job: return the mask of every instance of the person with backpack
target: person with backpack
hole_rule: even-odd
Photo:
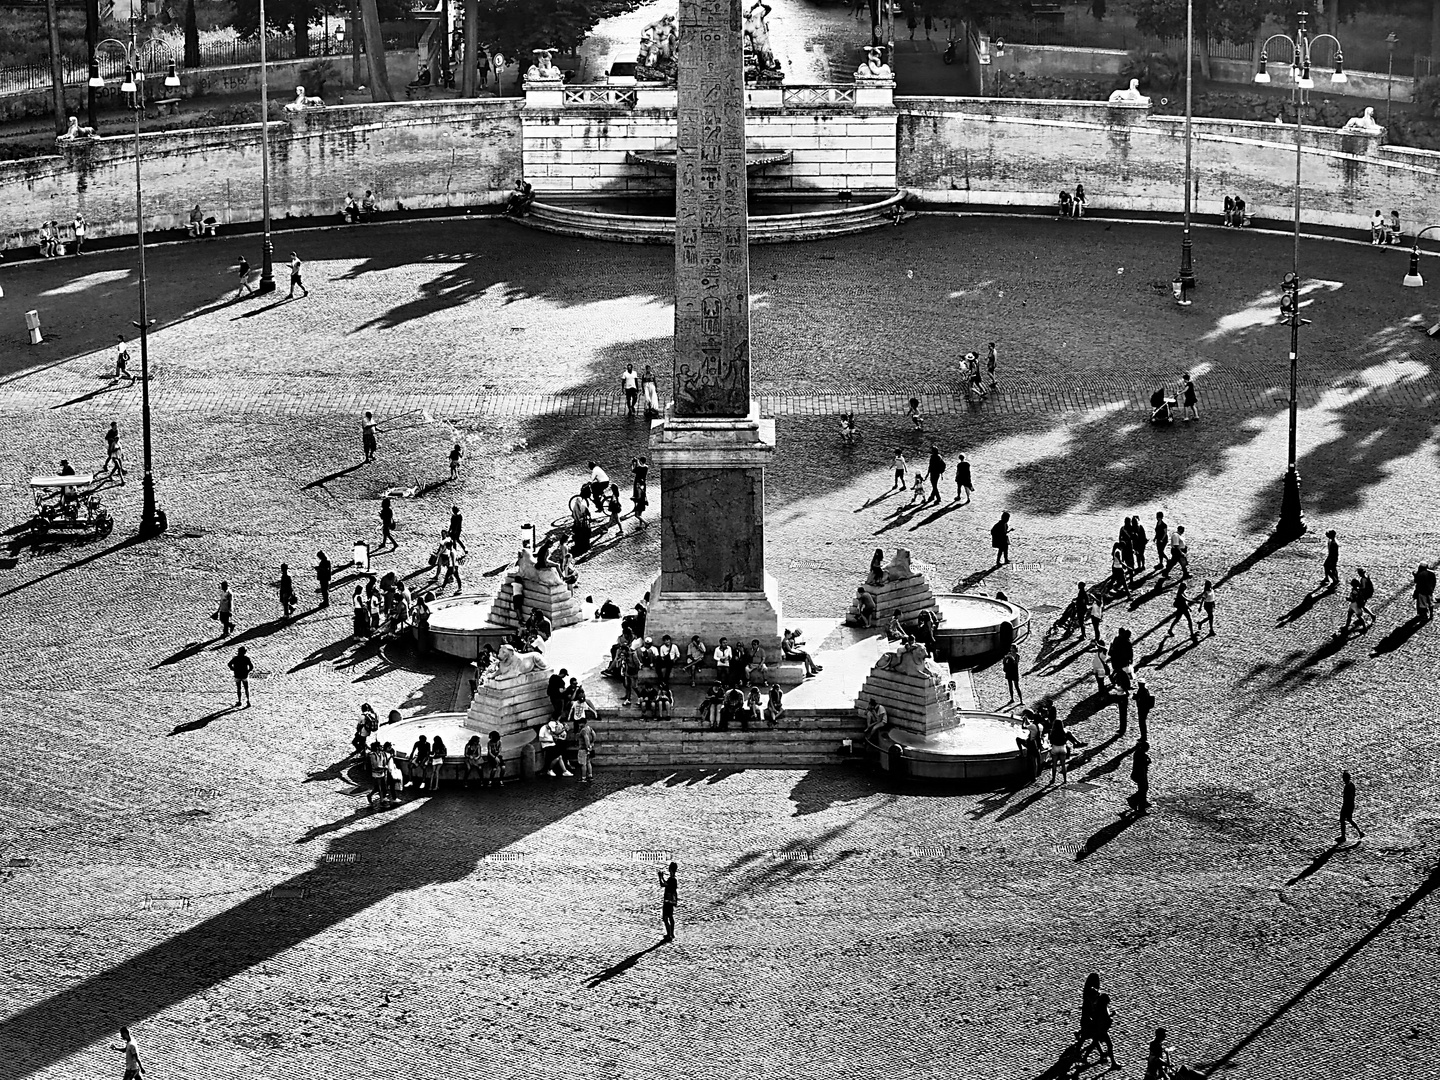
[[[1374,583],[1363,568],[1357,568],[1356,577],[1352,578],[1350,585],[1349,604],[1346,620],[1340,631],[1342,635],[1348,632],[1353,619],[1359,622],[1359,632],[1363,633],[1374,623],[1375,617],[1368,607],[1368,601],[1374,596]],[[1370,621],[1367,627],[1366,618],[1368,614]]]

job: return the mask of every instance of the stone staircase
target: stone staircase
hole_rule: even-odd
[[[563,197],[554,196],[532,203],[530,214],[517,220],[531,227],[558,234],[631,243],[673,244],[675,221],[674,216],[643,216],[589,209],[565,203]],[[876,201],[858,200],[844,207],[789,214],[753,215],[749,218],[749,239],[751,244],[758,244],[821,239],[869,230],[892,224],[905,192],[897,192],[888,198]]]
[[[836,712],[824,714],[787,714],[783,723],[774,728],[757,726],[748,731],[734,728],[726,731],[703,728],[690,716],[667,719],[641,718],[624,715],[603,717],[595,726],[597,738],[597,768],[806,768],[841,765],[846,759],[842,751],[842,739],[853,739],[858,748],[864,728],[863,719],[852,714]]]

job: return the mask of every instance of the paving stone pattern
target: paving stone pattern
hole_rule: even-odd
[[[934,587],[1002,590],[1036,612],[1022,655],[1026,700],[1049,691],[1085,742],[1070,784],[952,795],[892,789],[858,769],[635,772],[602,755],[593,788],[556,780],[414,801],[372,814],[344,757],[360,701],[408,715],[451,708],[459,667],[348,639],[350,572],[341,570],[332,608],[315,610],[308,561],[318,545],[342,563],[357,535],[378,543],[378,495],[397,485],[398,549],[375,556],[376,569],[418,572],[453,503],[465,511],[467,588],[499,582],[521,522],[559,519],[592,454],[623,484],[648,431],[614,407],[625,358],[653,364],[666,387],[669,251],[577,244],[496,222],[450,221],[287,236],[309,262],[310,300],[224,304],[241,240],[159,248],[151,259],[157,480],[172,532],[137,545],[138,483],[112,494],[118,529],[107,542],[15,554],[0,567],[1,922],[9,948],[0,990],[0,1056],[7,1077],[118,1076],[114,1028],[132,1025],[157,1077],[434,1076],[1043,1077],[1074,1030],[1084,973],[1102,971],[1120,1014],[1116,1051],[1136,1077],[1152,1026],[1165,1024],[1186,1060],[1226,1064],[1216,1075],[1407,1078],[1434,1075],[1436,815],[1435,627],[1408,628],[1410,569],[1440,555],[1435,516],[1435,346],[1407,322],[1430,313],[1426,291],[1399,288],[1400,255],[1307,242],[1302,264],[1338,286],[1315,291],[1302,351],[1300,462],[1312,532],[1278,552],[1252,559],[1276,510],[1284,458],[1284,330],[1269,325],[1285,240],[1200,230],[1196,240],[1203,290],[1183,313],[1147,284],[1174,271],[1176,229],[943,219],[860,238],[753,252],[757,389],[781,421],[776,463],[767,473],[769,556],[791,618],[841,612],[877,544],[909,546]],[[103,424],[118,419],[129,466],[138,466],[138,393],[108,389],[105,346],[136,317],[126,253],[1,271],[0,424],[6,526],[22,521],[31,473],[103,458]],[[1160,702],[1152,719],[1155,814],[1122,821],[1135,728],[1118,738],[1115,702],[1095,695],[1084,656],[1044,634],[1079,579],[1101,580],[1121,517],[1160,511],[1190,534],[1193,575],[1220,582],[1217,638],[1163,640],[1173,590],[1146,577],[1105,619],[1136,630],[1142,666]],[[895,447],[921,462],[930,441],[975,463],[975,502],[907,511],[889,488]],[[658,565],[658,531],[629,519],[580,569],[585,590],[633,603]],[[1306,602],[1329,526],[1341,531],[1343,572],[1364,564],[1377,581],[1375,628],[1338,640],[1339,599]],[[1134,396],[1187,368],[1199,372],[1201,423],[1151,430]],[[1002,395],[971,411],[952,397],[955,353],[1000,342]],[[1332,852],[1340,767],[1356,774],[1364,842]],[[656,865],[681,861],[680,935],[660,948]],[[255,655],[254,708],[234,712],[225,662],[239,640]],[[992,572],[987,530],[1003,508],[1014,514],[1013,565]],[[209,617],[221,577],[236,590],[237,637],[218,643]],[[299,618],[281,624],[272,583],[286,560],[303,595]],[[382,416],[380,458],[359,468],[359,409]],[[837,443],[836,402],[856,402],[862,437],[847,451]],[[17,312],[41,308],[52,340],[31,350]],[[976,675],[981,703],[1002,706],[1004,683],[994,667]],[[912,433],[899,403],[924,391],[925,433]],[[461,480],[441,483],[453,441],[468,450]],[[652,474],[650,519],[665,493]]]

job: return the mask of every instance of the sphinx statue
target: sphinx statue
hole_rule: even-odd
[[[1343,133],[1354,134],[1377,135],[1384,133],[1385,128],[1374,120],[1374,107],[1366,107],[1363,115],[1351,118],[1339,129]]]
[[[80,125],[77,117],[72,115],[68,119],[68,130],[57,138],[67,140],[88,139],[96,137],[94,127]]]
[[[322,97],[306,96],[305,87],[302,85],[295,88],[295,100],[286,106],[286,111],[301,111],[316,108],[325,108],[325,103]]]
[[[883,572],[883,580],[890,581],[896,581],[908,579],[915,574],[911,566],[911,558],[909,550],[904,548],[897,548],[891,562],[885,566]]]
[[[1139,80],[1131,78],[1128,88],[1115,90],[1109,95],[1108,102],[1112,104],[1121,104],[1150,105],[1151,99],[1147,96],[1141,94],[1139,90]]]

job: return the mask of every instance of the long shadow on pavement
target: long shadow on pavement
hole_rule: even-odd
[[[1135,823],[1137,819],[1134,814],[1127,814],[1123,817],[1106,825],[1093,834],[1077,852],[1074,859],[1077,863],[1085,861],[1106,845],[1114,840]]]
[[[257,895],[93,976],[56,992],[0,1022],[0,1044],[10,1048],[6,1076],[19,1080],[52,1067],[126,1025],[132,1026],[280,955],[397,894],[432,885],[454,883],[473,874],[485,858],[588,806],[591,799],[558,803],[542,788],[532,797],[506,795],[505,814],[488,815],[485,834],[469,828],[454,829],[457,841],[437,846],[434,836],[449,833],[464,804],[454,800],[430,800],[401,816],[387,817],[373,829],[350,833],[332,842],[326,854],[351,856],[368,868],[365,877],[337,876],[323,864],[279,882],[271,892],[300,899],[274,900],[269,893]]]

